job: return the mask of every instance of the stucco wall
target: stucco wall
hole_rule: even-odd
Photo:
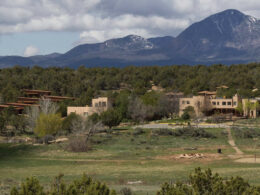
[[[67,115],[72,114],[70,113],[75,113],[82,116],[89,116],[95,113],[97,113],[99,114],[103,112],[112,107],[112,105],[108,98],[106,97],[100,97],[98,98],[92,99],[92,106],[78,107],[67,107]]]

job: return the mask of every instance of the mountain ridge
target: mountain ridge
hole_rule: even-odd
[[[28,57],[14,56],[0,56],[0,68],[17,65],[28,66],[38,65],[43,67],[54,66],[75,68],[82,65],[89,67],[110,67],[108,66],[122,67],[130,65],[157,65],[188,64],[192,65],[197,64],[204,64],[209,65],[215,63],[221,63],[226,64],[256,62],[260,60],[260,20],[233,9],[229,9],[212,15],[198,22],[193,23],[176,37],[169,36],[149,38],[147,39],[137,35],[129,35],[121,38],[111,39],[100,43],[88,44],[83,44],[75,47],[63,54],[52,54]]]

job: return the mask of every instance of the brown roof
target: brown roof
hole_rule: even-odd
[[[51,91],[41,90],[35,90],[23,89],[22,91],[28,94],[36,94],[34,95],[39,94],[51,94]]]
[[[226,89],[230,88],[228,86],[224,85],[216,87],[218,89],[222,88]]]
[[[43,96],[46,98],[60,100],[73,100],[76,98],[71,97],[59,96]]]
[[[22,103],[6,103],[6,105],[15,106],[25,107],[26,106],[40,106],[38,105],[34,105]]]
[[[214,92],[208,91],[202,91],[197,93],[199,94],[212,95],[216,95],[216,94],[215,90]]]
[[[0,105],[0,109],[3,108],[7,108],[11,107],[11,105]],[[23,107],[13,106],[12,107],[17,110],[23,110],[24,108]]]
[[[185,94],[181,92],[180,92],[169,92],[164,95],[171,95],[180,96]]]

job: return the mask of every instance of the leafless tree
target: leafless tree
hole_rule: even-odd
[[[102,122],[92,123],[94,122],[89,121],[87,126],[87,130],[86,139],[85,138],[87,144],[88,142],[90,137],[94,135],[98,129],[100,129],[102,126]]]
[[[28,129],[32,132],[36,125],[36,123],[40,113],[40,111],[39,107],[33,106],[29,107],[26,108],[27,123]]]
[[[159,97],[158,104],[156,108],[156,112],[161,115],[164,116],[169,116],[175,114],[177,114],[179,109],[179,99],[176,97],[169,97],[163,94]]]
[[[86,130],[86,122],[87,124],[86,120],[87,121],[86,117],[81,116],[77,116],[79,117],[73,120],[71,125],[72,133],[76,135],[78,135],[83,134]]]
[[[4,102],[2,95],[1,93],[0,95],[0,104],[3,104]]]
[[[144,105],[140,99],[136,97],[132,97],[129,102],[128,111],[131,117],[134,121],[141,122],[146,121],[144,120],[150,118],[154,115],[155,109],[151,106]]]
[[[36,123],[38,118],[41,113],[48,114],[53,114],[57,112],[59,108],[57,104],[53,102],[49,99],[43,98],[41,98],[39,102],[39,106],[33,106],[27,107],[25,111],[26,111],[27,119],[27,125],[29,129],[29,130],[33,131],[34,127],[35,129]]]
[[[139,121],[137,122],[144,121],[146,115],[146,111],[143,104],[142,103],[137,97],[132,97],[134,98],[131,98],[129,103],[128,110],[129,113],[131,117],[134,121]]]
[[[86,140],[85,138],[86,143],[88,143],[90,137],[94,135],[99,128],[100,130],[103,126],[102,127],[102,122],[93,123],[92,121],[87,119],[87,117],[80,116],[72,122],[72,133],[73,133],[77,136],[86,136]]]
[[[59,108],[59,106],[55,103],[53,102],[49,99],[41,98],[39,102],[40,111],[45,114],[53,114],[57,112]]]

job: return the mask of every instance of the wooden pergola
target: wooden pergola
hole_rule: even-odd
[[[23,92],[25,96],[19,97],[18,98],[17,102],[10,102],[3,105],[0,105],[0,111],[6,108],[12,107],[20,113],[27,107],[35,106],[39,107],[39,103],[40,99],[49,99],[53,102],[59,102],[67,100],[74,100],[76,99],[72,97],[60,96],[53,96],[51,95],[51,91],[43,90],[37,90],[23,89],[22,92]]]

